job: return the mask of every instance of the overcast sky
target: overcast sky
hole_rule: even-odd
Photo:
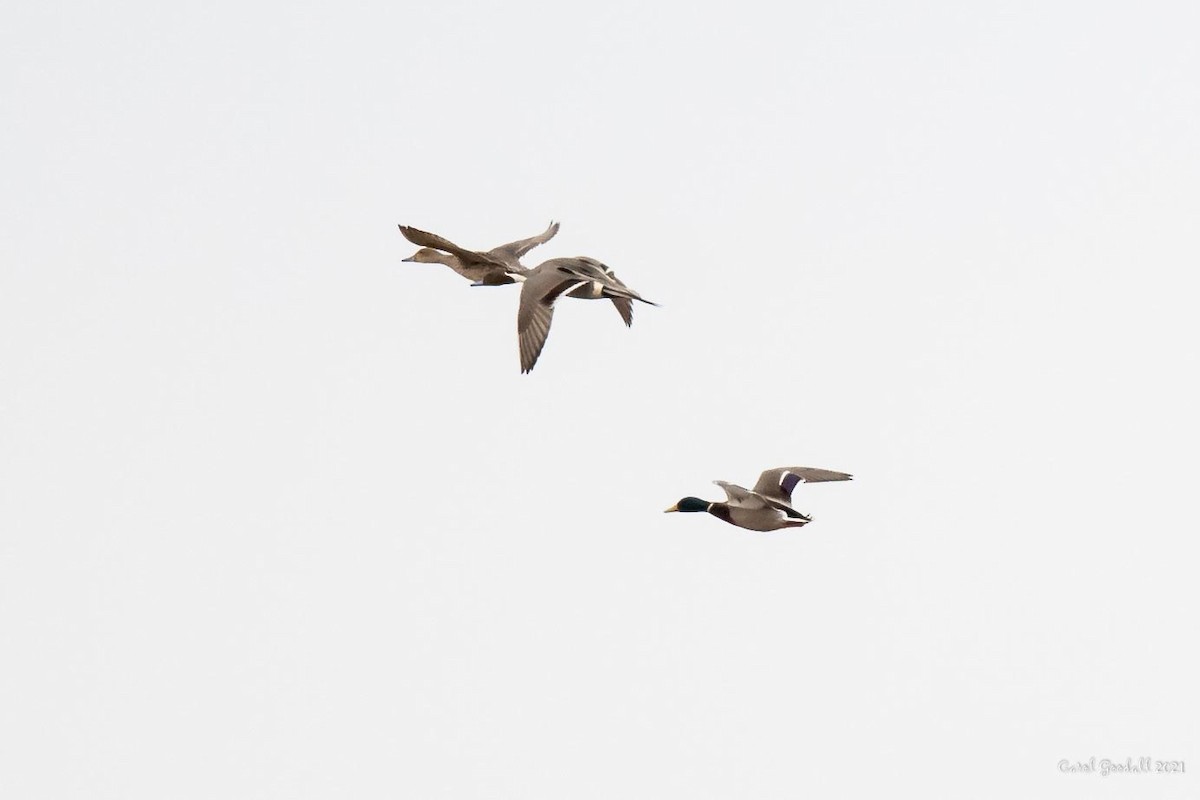
[[[15,798],[540,798],[1194,798],[1200,766],[1197,544],[1200,154],[1200,11],[1194,3],[741,3],[719,7],[681,3],[158,3],[6,3],[0,44],[0,795]],[[403,222],[481,249],[538,233],[554,218],[562,232],[526,260],[593,255],[661,308],[640,306],[628,331],[609,304],[563,300],[537,369],[520,375],[515,327],[518,287],[474,288],[442,266],[401,263],[414,249],[395,230]],[[664,509],[685,495],[721,498],[713,478],[751,486],[763,468],[796,464],[854,472],[854,482],[798,487],[794,502],[816,521],[802,529],[763,535]],[[1187,775],[1063,774],[1060,760],[1185,759]]]

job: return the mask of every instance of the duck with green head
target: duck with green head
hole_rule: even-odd
[[[706,512],[730,524],[744,529],[763,532],[804,526],[813,519],[797,511],[791,505],[792,490],[800,483],[852,480],[851,474],[824,469],[803,467],[782,467],[767,470],[762,473],[753,490],[722,481],[713,481],[726,491],[727,502],[709,501],[690,496],[683,498],[665,512],[691,513]]]

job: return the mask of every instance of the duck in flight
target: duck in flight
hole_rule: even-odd
[[[610,268],[595,259],[584,257],[550,259],[527,272],[522,286],[517,321],[520,357],[522,373],[529,373],[535,365],[547,339],[556,301],[562,295],[584,299],[611,299],[627,326],[632,326],[632,301],[636,300],[651,305],[658,305],[645,299],[618,279]]]
[[[552,222],[545,231],[536,236],[504,244],[487,251],[472,251],[461,247],[440,236],[405,225],[398,226],[403,236],[421,249],[402,261],[420,263],[437,263],[447,266],[460,275],[472,281],[474,285],[503,285],[522,281],[529,270],[520,263],[520,259],[535,247],[548,241],[556,235],[559,229],[558,222]]]
[[[722,481],[713,481],[727,493],[727,502],[713,502],[694,497],[684,497],[665,512],[706,512],[728,523],[744,529],[756,531],[771,531],[787,528],[801,527],[811,522],[812,518],[794,509],[791,502],[792,491],[800,483],[809,483],[852,480],[852,475],[831,470],[806,467],[781,467],[764,471],[752,490]]]

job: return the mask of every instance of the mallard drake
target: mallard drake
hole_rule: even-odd
[[[555,236],[559,229],[558,222],[552,222],[544,232],[536,236],[502,245],[487,251],[473,251],[462,248],[443,237],[405,225],[398,226],[404,238],[422,247],[414,255],[402,260],[407,262],[444,264],[476,285],[502,285],[523,281],[528,270],[518,260],[533,248],[548,241]]]
[[[584,299],[611,299],[628,327],[632,325],[632,301],[636,300],[652,305],[658,305],[642,297],[618,279],[609,267],[594,259],[583,257],[551,259],[528,271],[522,286],[518,314],[518,339],[522,373],[531,372],[547,339],[556,300],[563,295]]]
[[[728,523],[744,529],[756,531],[769,531],[803,526],[811,522],[812,518],[797,511],[791,505],[792,490],[800,483],[852,480],[852,475],[830,470],[805,467],[782,467],[767,470],[762,473],[753,490],[722,481],[713,481],[727,493],[727,502],[712,502],[694,497],[684,497],[665,512],[706,512]]]

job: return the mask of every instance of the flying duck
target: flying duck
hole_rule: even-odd
[[[438,263],[449,267],[457,273],[472,281],[474,285],[502,285],[522,281],[528,270],[518,260],[535,247],[548,241],[555,236],[559,229],[558,222],[552,222],[544,232],[536,236],[502,245],[487,251],[472,251],[461,247],[440,236],[405,225],[398,226],[405,238],[422,248],[402,261],[420,263]]]
[[[556,300],[563,295],[584,299],[611,299],[627,326],[632,325],[632,300],[654,305],[658,304],[645,299],[618,279],[609,267],[594,259],[583,257],[551,259],[528,271],[522,285],[517,322],[521,368],[523,374],[530,372],[536,364],[548,335]]]
[[[811,522],[812,518],[795,510],[791,504],[792,490],[800,483],[807,483],[851,480],[853,475],[830,470],[806,467],[781,467],[764,471],[752,490],[722,481],[713,481],[727,493],[727,502],[712,502],[689,496],[682,499],[665,512],[706,512],[728,523],[744,529],[756,531],[771,531],[787,528],[801,527]]]

